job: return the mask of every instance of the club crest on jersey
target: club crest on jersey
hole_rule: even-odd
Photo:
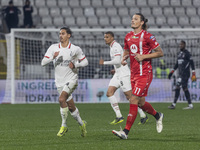
[[[140,37],[135,36],[131,37],[134,39],[138,39]]]
[[[134,44],[133,43],[130,47],[130,49],[132,53],[136,53],[138,50],[137,46]]]

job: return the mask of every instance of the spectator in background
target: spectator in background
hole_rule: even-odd
[[[22,13],[21,12],[15,5],[14,7],[13,1],[9,1],[9,6],[6,7],[4,11],[6,20],[6,22],[10,33],[10,29],[13,28],[18,28],[19,18],[18,19],[18,14]]]
[[[195,68],[193,60],[192,60],[190,52],[186,49],[185,50],[186,45],[185,41],[181,41],[179,46],[180,48],[180,52],[179,52],[177,57],[177,61],[174,67],[174,68],[169,74],[168,78],[171,79],[172,76],[175,70],[178,69],[178,77],[176,85],[175,94],[174,102],[169,106],[167,107],[170,109],[175,109],[176,103],[180,94],[180,90],[181,86],[185,94],[185,96],[188,102],[188,107],[182,108],[185,109],[193,109],[193,105],[191,101],[190,94],[190,93],[187,86],[188,86],[188,80],[190,76],[190,66],[192,70],[192,82],[196,81]]]
[[[7,72],[7,68],[6,64],[4,64],[3,58],[1,55],[0,60],[0,79],[6,79]]]
[[[169,68],[167,68],[163,59],[160,59],[159,61],[159,65],[156,69],[156,77],[159,78],[167,78],[167,77],[170,72]]]
[[[33,8],[34,7],[30,6],[30,2],[31,1],[27,0],[25,1],[25,5],[23,6],[24,20],[24,27],[27,28],[32,28],[33,26],[32,16]]]

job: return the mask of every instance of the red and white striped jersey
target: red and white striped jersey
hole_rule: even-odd
[[[147,72],[152,72],[151,59],[146,59],[141,62],[136,61],[135,57],[134,59],[136,53],[143,55],[151,53],[153,49],[157,48],[159,45],[159,43],[157,42],[155,37],[151,34],[144,30],[140,30],[142,31],[137,34],[136,34],[132,31],[128,33],[125,37],[124,42],[124,48],[125,50],[129,50],[130,62],[131,75],[137,75],[135,74],[143,75],[149,73]]]
[[[85,55],[80,47],[74,45],[69,42],[68,46],[64,48],[62,47],[60,43],[52,44],[48,49],[44,57],[51,59],[53,58],[54,54],[54,53],[59,51],[59,55],[53,60],[53,62],[55,69],[55,82],[57,87],[59,87],[63,86],[71,79],[78,78],[77,72],[78,74],[78,69],[76,68],[73,69],[69,68],[69,63],[71,62],[75,64],[80,60],[81,60],[85,59]]]

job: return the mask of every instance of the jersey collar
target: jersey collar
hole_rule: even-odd
[[[115,39],[110,45],[111,48],[115,42]]]
[[[144,31],[145,30],[141,30],[139,33],[135,34],[133,30],[133,33],[134,35],[138,35]]]
[[[69,42],[67,48],[70,49],[71,47],[71,42]],[[64,48],[61,46],[61,43],[59,43],[58,47],[60,48]]]

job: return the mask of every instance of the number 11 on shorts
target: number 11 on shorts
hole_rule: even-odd
[[[134,94],[138,95],[141,90],[141,88],[136,87],[136,90],[135,88]]]

